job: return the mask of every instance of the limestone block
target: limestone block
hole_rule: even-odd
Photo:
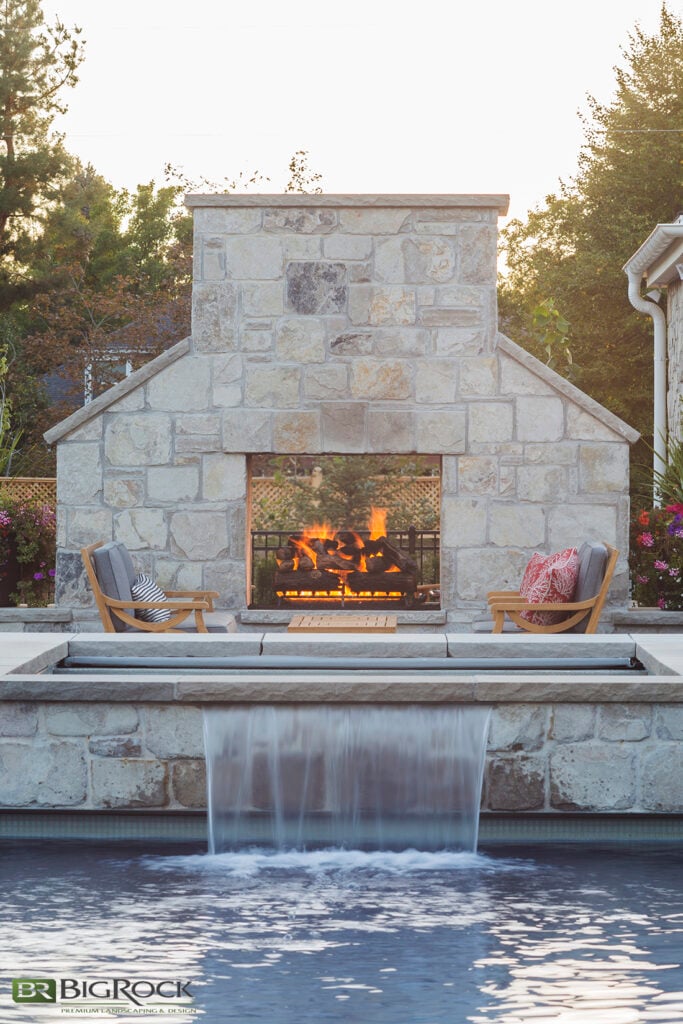
[[[321,413],[323,444],[325,451],[331,453],[361,453],[366,451],[366,431],[368,408],[366,403],[332,403],[321,403]]]
[[[284,310],[284,291],[282,282],[261,281],[242,284],[241,288],[242,304],[242,312],[244,316],[277,316],[282,314]]]
[[[427,454],[458,454],[466,451],[466,412],[460,408],[449,410],[437,410],[421,411],[416,414],[417,422],[417,452]]]
[[[114,514],[114,538],[123,542],[129,550],[133,551],[137,550],[162,549],[166,547],[168,530],[163,510],[155,508],[133,508]]]
[[[268,353],[272,351],[274,346],[274,335],[272,331],[263,329],[242,329],[240,333],[240,351],[247,353]],[[237,395],[236,390],[232,390],[229,394],[231,398]],[[229,404],[238,404],[239,398],[235,401],[230,401]]]
[[[413,325],[416,321],[416,297],[413,289],[396,286],[379,287],[365,284],[351,285],[349,290],[348,309],[349,318],[352,324],[361,326],[366,325]]]
[[[140,757],[142,750],[140,739],[129,736],[107,736],[105,737],[97,737],[89,739],[88,748],[90,753],[98,756],[122,758]]]
[[[65,605],[75,607],[90,607],[93,602],[92,591],[87,580],[80,552],[71,552],[58,549],[56,560],[55,593],[55,600],[58,605]]]
[[[213,235],[247,233],[258,230],[261,226],[262,211],[258,208],[197,207],[193,209],[194,230],[200,236],[207,234]]]
[[[322,363],[325,359],[325,330],[323,321],[309,318],[287,319],[279,323],[276,337],[276,351],[278,359],[285,362],[310,363]]]
[[[226,513],[198,510],[190,512],[177,512],[171,515],[170,526],[171,551],[175,556],[198,560],[208,560],[222,557],[227,553],[228,540]]]
[[[196,809],[204,809],[207,803],[206,770],[205,760],[201,759],[183,760],[173,764],[171,770],[171,786],[173,798],[180,806]]]
[[[102,467],[99,443],[72,443],[65,442],[57,447],[57,499],[60,504],[73,505],[99,504],[102,487]]]
[[[558,443],[527,444],[524,448],[524,458],[527,463],[542,465],[561,465],[574,467],[577,463],[579,448],[576,443],[563,441]]]
[[[300,411],[274,414],[273,423],[273,451],[281,453],[316,453],[322,451],[320,418],[319,410]]]
[[[324,315],[342,312],[346,309],[348,290],[347,269],[343,263],[320,261],[289,261],[286,268],[286,309],[301,315]]]
[[[448,326],[439,328],[436,332],[435,350],[437,355],[459,357],[466,353],[478,353],[483,351],[485,340],[483,328],[477,326],[467,327]],[[424,324],[425,316],[424,309],[421,314],[421,320]]]
[[[359,358],[352,363],[351,391],[352,397],[360,399],[391,400],[409,398],[412,393],[412,378],[410,365],[406,361],[385,359]]]
[[[221,442],[221,419],[218,413],[185,413],[176,417],[175,424],[175,446],[176,456],[183,453],[202,453],[219,450]]]
[[[0,717],[0,737],[22,737],[33,736],[36,732],[38,725],[38,714],[37,705],[27,703],[9,702],[3,705],[2,715]]]
[[[374,350],[377,355],[399,357],[420,357],[431,354],[431,340],[429,331],[417,328],[402,327],[398,330],[382,328],[376,331],[374,335]],[[448,361],[452,367],[452,361]]]
[[[521,396],[515,400],[517,439],[522,442],[560,441],[564,434],[564,410],[562,400],[556,397]]]
[[[313,209],[304,207],[300,208],[281,208],[265,209],[264,214],[263,227],[265,231],[276,233],[329,234],[337,227],[337,214],[336,210],[328,208]]]
[[[226,264],[225,239],[220,236],[206,236],[201,239],[200,247],[200,279],[204,282],[218,281],[226,278]]]
[[[244,560],[234,561],[225,559],[218,561],[214,561],[204,567],[204,588],[219,592],[221,596],[218,602],[220,607],[232,609],[239,609],[244,607],[247,590],[246,574]]]
[[[545,761],[541,758],[522,755],[518,757],[493,758],[488,767],[486,786],[487,805],[490,810],[517,811],[543,809],[545,801]]]
[[[114,508],[127,508],[142,504],[144,497],[144,477],[118,477],[104,478],[104,500],[107,505]]]
[[[246,497],[246,458],[242,455],[219,453],[206,454],[202,459],[202,496],[205,500],[214,501],[244,501]]]
[[[0,742],[0,802],[6,807],[65,807],[83,804],[87,794],[87,772],[82,744],[63,741],[31,742],[7,742]]]
[[[653,730],[658,739],[667,739],[679,740],[683,739],[683,706],[679,705],[662,705],[654,708],[654,725]]]
[[[538,751],[544,746],[546,731],[547,710],[545,706],[508,704],[495,707],[492,715],[488,743],[488,751]]]
[[[454,307],[462,309],[468,307],[482,310],[486,308],[489,289],[469,285],[467,286],[456,284],[447,284],[436,288],[434,305],[445,308]]]
[[[67,517],[67,539],[66,546],[73,548],[79,548],[97,541],[111,539],[112,533],[112,514],[110,509],[69,509]]]
[[[167,804],[167,767],[156,760],[127,758],[128,759],[103,758],[93,760],[91,765],[93,805],[97,808],[117,808],[162,807]]]
[[[171,459],[171,421],[169,416],[161,413],[131,413],[119,415],[108,423],[105,430],[105,456],[108,464],[116,466],[139,466],[166,465]],[[74,505],[79,502],[62,499]]]
[[[481,326],[482,318],[480,311],[476,309],[466,308],[462,309],[450,307],[425,307],[421,310],[420,321],[425,327],[462,328],[469,328]]]
[[[630,748],[616,747],[612,744],[596,745],[585,743],[573,743],[557,747],[550,756],[551,805],[555,808],[565,810],[596,811],[616,811],[632,807],[636,799],[636,757]]]
[[[459,232],[460,266],[459,280],[466,284],[488,284],[495,285],[497,261],[497,232],[494,226],[486,224],[463,224]]]
[[[350,397],[349,389],[348,366],[343,364],[327,364],[306,367],[304,371],[304,396],[308,399],[346,399]]]
[[[543,509],[532,505],[521,506],[515,502],[514,504],[492,503],[490,511],[490,539],[493,544],[500,547],[512,546],[517,547],[542,547],[545,540],[545,513]]]
[[[444,455],[441,461],[441,490],[442,494],[450,494],[457,495],[459,492],[459,467],[460,457],[456,456],[448,456]]]
[[[109,406],[108,414],[137,411],[145,408],[145,388],[141,385],[131,392]]]
[[[333,337],[330,343],[330,350],[332,355],[355,356],[372,354],[374,347],[374,335],[370,332],[365,332],[358,331],[354,332],[343,332]]]
[[[246,508],[244,504],[230,506],[227,511],[228,515],[228,534],[229,540],[228,557],[234,559],[241,559],[243,562],[246,557]]]
[[[163,591],[177,590],[203,590],[202,566],[197,563],[188,562],[184,560],[180,561],[164,558],[156,558],[155,563],[154,578]]]
[[[551,396],[555,394],[553,388],[546,382],[504,352],[500,352],[500,394],[513,396],[524,395]]]
[[[194,758],[204,756],[202,711],[198,708],[187,706],[147,706],[142,711],[142,727],[145,747],[151,753],[160,758],[171,759],[189,757]]]
[[[260,410],[238,409],[224,411],[223,419],[222,445],[225,452],[246,453],[271,451],[272,441],[272,414]]]
[[[283,257],[285,261],[292,260],[317,260],[321,258],[322,254],[322,243],[323,239],[319,236],[311,235],[292,235],[282,235]]]
[[[242,396],[243,362],[242,356],[235,354],[224,354],[213,357],[211,364],[211,373],[213,405],[219,408],[232,408],[241,404]],[[267,341],[269,347],[272,341],[272,336],[269,334]],[[263,334],[268,334],[268,332],[259,332]]]
[[[457,383],[456,363],[452,360],[425,360],[418,364],[415,376],[415,396],[418,403],[452,404],[456,401]]]
[[[620,442],[624,443],[622,438],[608,427],[582,408],[573,404],[567,404],[567,436],[572,439],[581,440],[615,442]]]
[[[487,522],[487,502],[471,498],[444,496],[442,500],[441,519],[441,539],[444,547],[460,548],[480,546],[486,542]]]
[[[295,407],[299,405],[300,371],[299,367],[275,365],[252,364],[247,367],[245,377],[245,400],[247,405],[276,408]]]
[[[165,503],[172,503],[191,500],[197,497],[199,489],[199,467],[194,465],[186,466],[162,467],[153,467],[148,470],[147,477],[147,490],[149,501]]]
[[[560,743],[580,741],[592,738],[595,733],[596,709],[594,705],[566,704],[552,707],[550,715],[550,726],[548,734],[549,739],[553,739]]]
[[[407,282],[419,284],[429,282],[443,283],[451,280],[455,272],[456,259],[452,241],[447,238],[410,237],[403,235],[380,240],[375,243],[375,270],[378,280],[390,283],[402,283]]]
[[[566,501],[568,494],[568,484],[566,468],[556,466],[526,466],[518,467],[517,474],[517,498],[522,501],[559,503]]]
[[[458,550],[456,564],[457,586],[457,595],[464,600],[484,602],[486,593],[491,590],[500,590],[517,589],[529,556],[522,551],[489,547],[481,547]]]
[[[579,546],[585,539],[597,539],[612,544],[616,543],[616,511],[614,507],[601,505],[579,504],[568,504],[548,510],[548,537],[551,550],[560,550],[568,546]]]
[[[498,360],[494,357],[485,357],[464,357],[460,363],[460,393],[464,396],[491,396],[496,394],[498,389]]]
[[[200,411],[206,409],[209,403],[210,371],[210,362],[206,357],[200,356],[191,357],[187,355],[151,378],[147,386],[147,400],[151,409],[157,411]]]
[[[634,741],[639,741],[651,735],[652,727],[652,705],[638,704],[609,704],[600,707],[599,716],[598,734],[601,739],[615,742]]]
[[[648,752],[643,752],[641,770],[641,802],[643,810],[654,812],[670,812],[681,813],[683,809],[683,751],[680,744],[663,744]]]
[[[326,259],[343,260],[364,260],[370,257],[372,252],[373,241],[370,236],[356,235],[345,235],[336,233],[325,238],[323,244],[323,251]]]
[[[283,264],[282,245],[280,239],[267,237],[260,235],[243,235],[245,236],[228,238],[225,244],[225,252],[227,276],[235,280],[278,280],[282,277]]]
[[[349,284],[370,284],[373,280],[373,263],[369,260],[367,261],[349,262],[348,267]]]
[[[381,453],[409,453],[415,451],[415,415],[409,410],[380,409],[369,407],[367,419],[368,452]]]
[[[411,211],[406,209],[383,208],[379,209],[348,208],[339,210],[339,226],[341,231],[353,234],[381,235],[398,233],[406,223],[410,221]]]
[[[627,443],[615,444],[595,444],[581,444],[579,459],[580,485],[582,490],[589,493],[622,492],[628,491],[629,475],[629,449]]]
[[[236,335],[237,289],[235,285],[228,281],[217,283],[208,283],[194,282],[192,299],[192,338],[195,351],[201,353],[232,351],[236,348]]]
[[[511,441],[513,436],[513,406],[508,400],[499,402],[478,402],[468,404],[468,436],[471,445],[478,444],[488,444]]]
[[[87,422],[81,426],[70,432],[68,436],[69,442],[77,442],[100,441],[102,437],[103,429],[103,418],[100,416]]]

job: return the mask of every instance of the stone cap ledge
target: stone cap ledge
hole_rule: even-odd
[[[186,194],[184,201],[187,208],[228,207],[299,207],[404,208],[490,208],[497,209],[501,217],[508,213],[509,195],[501,194],[336,194],[329,193],[315,194],[282,194]]]

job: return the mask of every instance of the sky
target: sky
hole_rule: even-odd
[[[614,64],[623,64],[621,53],[636,22],[649,34],[659,25],[660,0],[487,0],[421,0],[410,4],[402,0],[305,0],[236,2],[232,0],[42,0],[46,18],[82,27],[86,48],[78,85],[68,93],[69,112],[55,124],[66,135],[66,147],[120,188],[152,180],[163,184],[165,163],[178,165],[191,180],[221,181],[257,171],[271,179],[251,191],[281,192],[288,181],[288,163],[296,150],[306,150],[326,192],[509,193],[511,216],[522,217],[574,173],[584,133],[579,113],[588,111],[587,93],[607,103],[615,92]],[[683,0],[668,0],[671,12],[683,15]]]

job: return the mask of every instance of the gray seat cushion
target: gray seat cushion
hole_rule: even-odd
[[[94,550],[93,559],[95,570],[101,590],[106,596],[119,600],[132,600],[131,587],[134,581],[136,574],[132,560],[127,549],[123,543],[115,541],[106,544]],[[118,617],[112,615],[112,621],[116,631],[134,631],[133,627],[125,625]],[[126,609],[130,615],[134,614],[132,609]]]
[[[579,550],[579,571],[573,601],[578,602],[588,600],[595,597],[602,586],[609,557],[608,551],[604,544],[597,542],[584,542]],[[588,624],[589,616],[587,616],[569,631],[584,634]]]

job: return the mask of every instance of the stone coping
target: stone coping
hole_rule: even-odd
[[[73,621],[72,608],[56,607],[2,607],[0,611],[0,623],[16,624],[25,622],[29,623],[68,623]]]
[[[329,193],[307,194],[280,193],[276,194],[186,194],[184,201],[187,208],[226,207],[303,207],[411,208],[495,208],[502,217],[508,212],[509,194],[365,194],[337,194]]]

